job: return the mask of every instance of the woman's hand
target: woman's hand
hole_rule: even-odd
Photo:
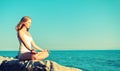
[[[46,49],[44,50],[42,51],[44,52],[50,52]]]
[[[36,54],[37,53],[33,48],[31,51],[32,54]]]

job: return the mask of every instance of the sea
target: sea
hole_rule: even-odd
[[[46,59],[44,60],[51,60],[56,62],[61,65],[65,66],[78,68],[83,70],[84,71],[120,71],[120,50],[50,50],[49,52],[50,56]],[[18,51],[0,51],[0,56],[15,57],[18,53]]]

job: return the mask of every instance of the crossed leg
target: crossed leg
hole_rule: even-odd
[[[35,54],[33,54],[31,58],[33,59],[31,60],[43,60],[49,56],[49,55],[48,51],[41,51],[43,52],[39,52]]]
[[[48,51],[43,51],[41,52],[37,52],[36,54],[32,54],[29,52],[27,52],[21,55],[20,59],[23,60],[43,60],[49,56],[49,55]]]

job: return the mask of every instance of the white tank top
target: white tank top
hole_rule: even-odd
[[[27,49],[21,41],[20,42],[20,54],[27,53],[25,52],[29,52],[31,51]],[[23,36],[25,39],[29,47],[31,48],[32,37],[29,36],[25,34]]]

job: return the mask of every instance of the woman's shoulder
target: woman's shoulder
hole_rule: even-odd
[[[24,35],[25,33],[21,30],[19,30],[18,33],[18,35]]]
[[[19,31],[18,34],[21,35],[26,35],[31,37],[31,34],[29,32]]]

